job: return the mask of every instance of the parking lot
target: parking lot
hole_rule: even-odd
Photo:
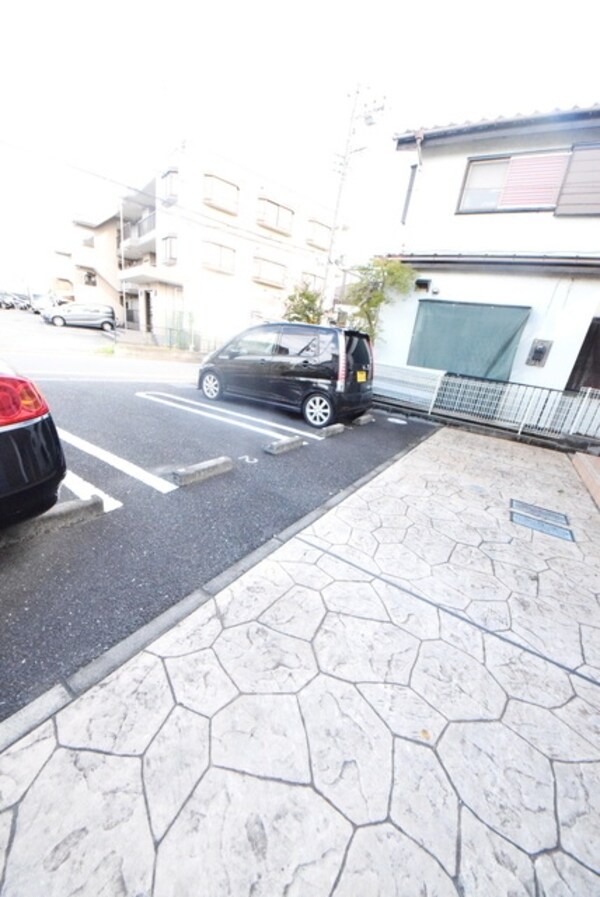
[[[357,482],[431,434],[430,424],[376,411],[372,424],[350,427],[330,438],[304,424],[300,417],[247,402],[206,403],[195,384],[197,366],[121,359],[104,351],[110,343],[104,334],[44,328],[36,317],[12,313],[20,341],[5,344],[6,329],[1,327],[0,351],[24,373],[34,378],[48,399],[64,445],[69,471],[60,496],[61,503],[99,494],[103,513],[84,523],[38,531],[35,526],[20,528],[18,540],[5,535],[1,550],[0,619],[0,677],[4,684],[0,717],[7,716],[172,607],[195,590],[208,585],[279,534],[336,499]],[[231,458],[231,470],[207,481],[176,487],[171,471],[221,457]],[[298,449],[279,455],[268,454],[264,448],[292,435],[302,437]]]

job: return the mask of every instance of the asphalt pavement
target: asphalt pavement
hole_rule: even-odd
[[[2,897],[126,895],[233,897],[391,897],[429,894],[446,897],[599,897],[600,886],[600,514],[567,454],[443,427],[298,531],[272,544],[259,561],[222,589],[193,593],[190,613],[78,696],[61,687],[0,725],[5,750],[0,756],[0,891]]]
[[[99,656],[177,606],[191,592],[224,574],[236,575],[236,565],[291,526],[427,436],[435,429],[426,421],[379,413],[368,427],[349,426],[341,435],[327,439],[303,423],[300,417],[246,402],[206,403],[194,385],[198,366],[130,359],[113,367],[114,358],[98,357],[82,375],[87,360],[74,354],[57,370],[44,358],[30,371],[48,399],[63,440],[69,471],[60,497],[61,503],[101,492],[105,501],[104,513],[71,527],[49,528],[45,519],[22,526],[18,539],[0,534],[0,719],[5,718],[58,683],[64,683]],[[231,470],[212,480],[176,487],[167,478],[172,471],[225,456],[232,460]],[[264,446],[292,434],[302,435],[300,449],[278,457],[265,453]],[[174,491],[163,492],[147,477],[154,477]]]

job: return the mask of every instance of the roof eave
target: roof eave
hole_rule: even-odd
[[[387,256],[409,264],[414,268],[443,269],[481,269],[510,270],[566,273],[600,275],[600,256],[565,256],[498,254],[440,254],[403,253]]]
[[[395,135],[396,150],[410,149],[418,144],[451,142],[458,141],[463,138],[489,134],[524,132],[550,127],[554,130],[570,126],[584,126],[591,123],[600,126],[600,105],[584,109],[576,109],[565,111],[558,111],[541,115],[534,115],[511,118],[502,118],[491,121],[483,121],[475,123],[467,122],[461,125],[452,125],[440,128],[422,129],[404,134]]]

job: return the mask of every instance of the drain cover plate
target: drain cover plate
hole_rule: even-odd
[[[569,521],[567,516],[561,513],[516,500],[511,498],[510,507],[510,518],[513,523],[568,541],[575,541],[572,531],[569,527]]]

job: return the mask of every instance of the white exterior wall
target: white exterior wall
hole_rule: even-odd
[[[117,219],[110,219],[95,227],[73,224],[73,248],[71,256],[71,272],[69,278],[72,282],[75,301],[87,304],[109,304],[115,308],[119,320],[124,316],[120,301],[120,288],[118,258],[116,251],[117,239]],[[86,268],[96,273],[96,286],[90,286],[85,283]],[[93,236],[93,246],[84,245],[84,240]]]
[[[581,133],[575,130],[535,136],[465,140],[459,147],[449,146],[424,147],[422,165],[417,174],[402,238],[403,251],[413,253],[486,253],[600,254],[600,223],[597,218],[555,216],[553,211],[531,212],[499,212],[456,214],[469,157],[491,154],[505,154],[542,150],[570,148],[575,142],[600,143],[600,127]],[[416,152],[400,152],[402,169],[417,161]],[[399,183],[406,183],[402,174]]]
[[[600,220],[596,217],[554,215],[553,211],[533,212],[497,212],[457,214],[469,158],[489,155],[567,149],[574,144],[600,142],[600,128],[580,127],[533,135],[466,137],[458,144],[423,146],[422,164],[417,171],[405,225],[401,227],[401,253],[408,255],[483,255],[487,254],[600,256]],[[600,315],[600,278],[590,275],[569,276],[545,272],[473,268],[460,267],[457,261],[453,270],[417,268],[417,276],[431,281],[431,292],[402,298],[382,311],[383,333],[376,346],[376,363],[406,366],[420,298],[459,302],[517,305],[532,307],[515,356],[510,379],[514,382],[564,389],[592,319]],[[544,366],[526,365],[533,339],[548,340],[553,343]],[[404,188],[408,183],[410,166],[419,160],[415,149],[397,152],[399,182]]]
[[[376,343],[376,363],[403,366],[407,364],[419,299],[426,298],[446,301],[531,306],[531,311],[516,353],[511,374],[511,381],[563,390],[569,377],[592,317],[600,315],[600,283],[595,279],[519,274],[467,272],[444,272],[419,270],[419,276],[431,280],[432,287],[440,292],[401,297],[392,305],[384,308],[382,316],[383,335]],[[526,361],[533,339],[548,340],[553,342],[544,367],[527,365]]]

